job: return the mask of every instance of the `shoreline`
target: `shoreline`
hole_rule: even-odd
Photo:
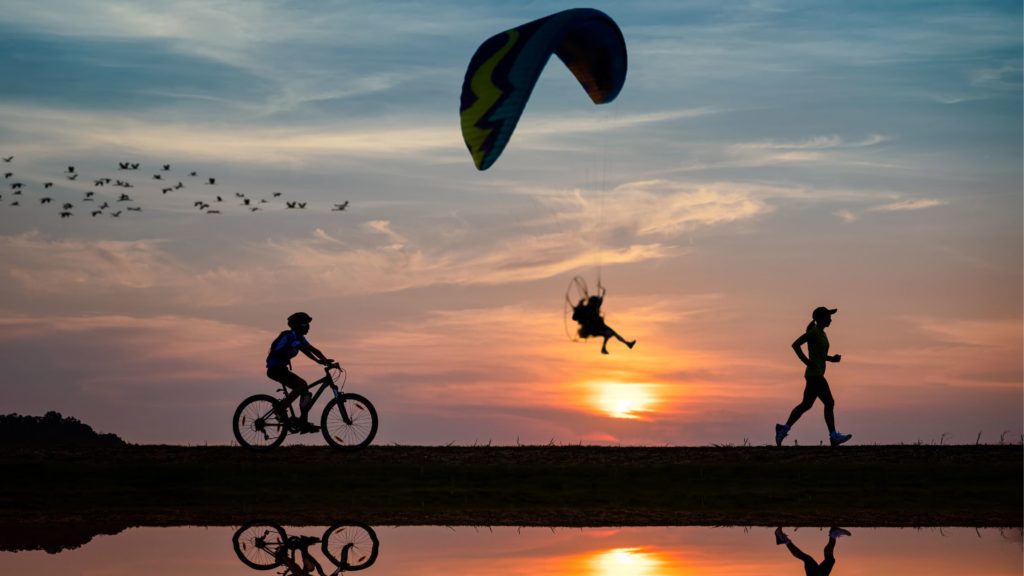
[[[374,446],[349,455],[324,447],[287,446],[266,454],[253,454],[236,447],[131,446],[114,449],[13,448],[0,455],[0,515],[6,523],[23,524],[110,522],[116,525],[234,524],[260,517],[305,524],[330,524],[342,516],[377,525],[477,525],[552,526],[640,525],[935,526],[1018,527],[1023,524],[1024,449],[1018,445],[978,446],[909,446],[624,448],[573,446],[469,447]]]

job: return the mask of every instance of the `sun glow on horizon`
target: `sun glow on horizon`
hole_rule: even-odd
[[[601,382],[592,385],[593,393],[593,402],[600,411],[614,418],[623,419],[643,419],[645,414],[650,413],[659,400],[655,393],[655,386],[650,384],[611,382]]]

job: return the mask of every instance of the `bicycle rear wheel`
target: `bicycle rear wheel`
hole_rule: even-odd
[[[235,533],[233,537],[233,546],[237,556],[244,564],[256,570],[269,570],[281,565],[277,555],[284,545],[286,538],[284,530],[277,524],[257,522],[251,522],[242,525]]]
[[[370,566],[376,561],[379,549],[379,541],[375,532],[372,528],[362,523],[345,521],[336,523],[327,529],[321,541],[322,545],[322,551],[329,560],[342,570],[353,571],[361,570]]]
[[[346,393],[337,398],[332,399],[325,408],[321,418],[321,431],[328,444],[337,449],[348,451],[354,451],[368,446],[375,436],[378,428],[378,417],[374,406],[363,396],[356,394]],[[342,413],[343,408],[346,412],[348,423]]]
[[[285,413],[277,398],[269,395],[259,394],[245,399],[236,409],[233,420],[233,427],[234,435],[239,444],[247,449],[259,452],[268,451],[280,445],[288,433],[287,429]]]

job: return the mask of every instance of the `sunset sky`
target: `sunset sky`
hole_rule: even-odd
[[[1021,442],[1023,400],[1022,12],[1020,2],[676,1],[592,2],[621,26],[630,59],[625,86],[615,103],[595,107],[559,60],[550,61],[503,156],[486,172],[477,171],[459,133],[459,96],[468,60],[481,42],[497,32],[578,4],[563,2],[372,2],[6,0],[0,14],[0,154],[5,178],[0,184],[0,364],[0,413],[41,414],[52,409],[138,443],[227,444],[233,408],[246,396],[276,388],[263,374],[267,347],[293,311],[312,314],[311,342],[350,370],[347,388],[371,398],[382,418],[377,444],[557,443],[670,445],[767,444],[803,391],[803,368],[790,347],[819,305],[840,309],[827,333],[842,362],[828,367],[839,429],[863,444]],[[564,293],[575,274],[606,287],[605,319],[637,347],[569,341],[563,311]],[[115,203],[125,189],[93,186],[102,177],[129,179],[136,213],[89,215],[96,203]],[[819,404],[796,425],[789,439],[816,445],[827,438]],[[251,213],[235,194],[272,200]],[[303,358],[295,369],[310,380],[323,373]],[[202,214],[194,202],[216,202],[222,214]],[[125,160],[142,164],[135,173],[117,170]],[[285,209],[284,201],[307,202],[305,210]]]

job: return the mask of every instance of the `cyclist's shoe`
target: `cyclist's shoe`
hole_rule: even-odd
[[[780,446],[790,430],[789,426],[782,424],[775,424],[775,437],[776,445]]]
[[[830,440],[831,446],[837,446],[842,444],[848,441],[852,438],[852,434],[844,434],[837,431],[830,434]]]
[[[851,532],[842,528],[838,527],[832,527],[829,532],[829,539],[835,539],[847,536],[851,536]]]
[[[775,531],[775,539],[776,545],[780,545],[785,544],[789,542],[789,538],[783,531],[781,527],[778,527]]]
[[[316,433],[320,431],[320,427],[304,420],[298,424],[300,434],[311,433]]]

